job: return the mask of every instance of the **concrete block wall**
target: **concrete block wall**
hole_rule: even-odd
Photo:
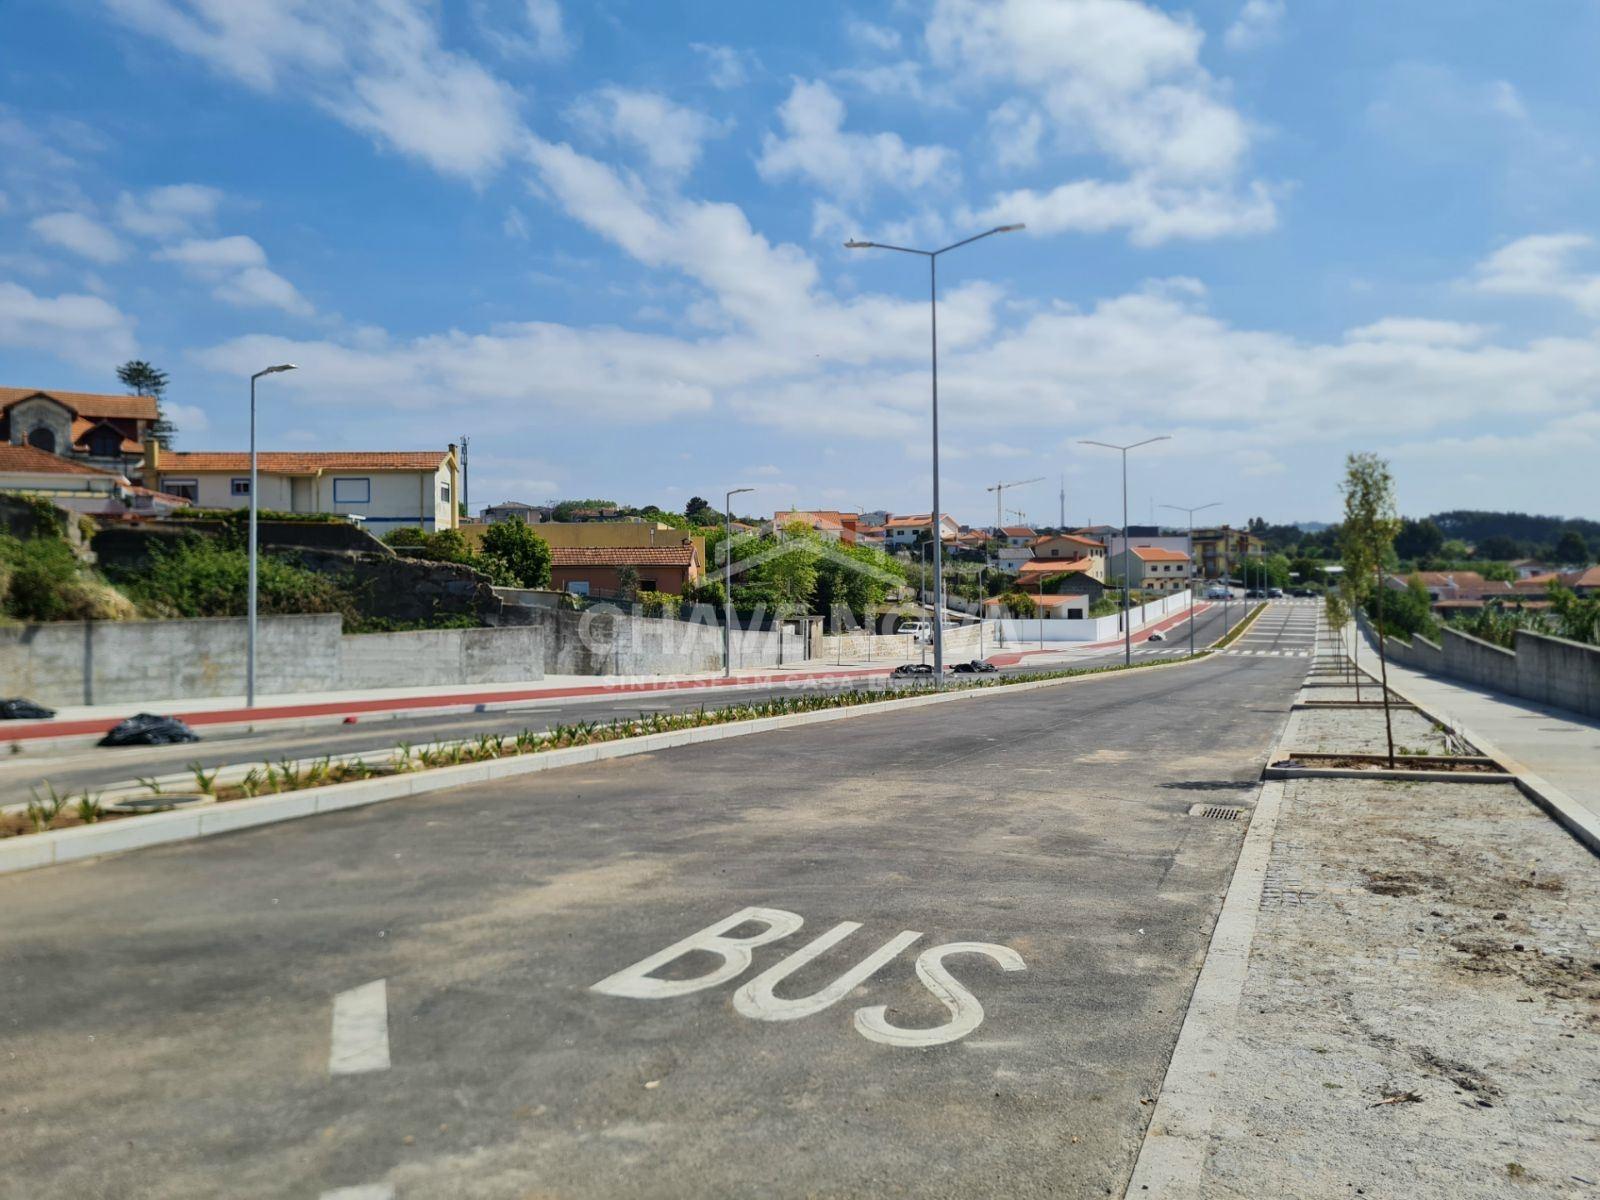
[[[356,690],[465,684],[505,683],[540,680],[544,675],[545,635],[534,628],[511,628],[431,630],[343,636],[340,640],[339,690]]]
[[[1385,639],[1385,652],[1391,661],[1504,694],[1572,710],[1585,715],[1600,717],[1600,648],[1522,630],[1517,631],[1514,652],[1448,628],[1443,630],[1439,646],[1419,636],[1408,643],[1392,637]],[[1358,622],[1370,641],[1374,635],[1371,627],[1363,617]]]
[[[171,698],[243,695],[246,671],[246,622],[236,618],[111,622],[60,622],[0,628],[0,696],[24,696],[50,706],[124,703]],[[263,694],[331,690],[339,686],[341,618],[336,614],[264,617],[258,623],[257,690]]]

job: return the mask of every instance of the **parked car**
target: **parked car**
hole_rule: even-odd
[[[1211,587],[1205,594],[1207,599],[1227,599],[1231,594],[1228,588],[1220,587]]]
[[[987,661],[974,659],[969,661],[955,664],[952,670],[957,673],[995,673],[998,669],[994,664]]]
[[[896,632],[911,635],[914,642],[919,643],[931,641],[931,624],[927,621],[917,620],[904,623],[899,626]]]
[[[1282,588],[1275,587],[1267,588],[1267,598],[1273,599],[1284,598],[1285,593]]]

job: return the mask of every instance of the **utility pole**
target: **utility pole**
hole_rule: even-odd
[[[469,521],[471,517],[468,455],[469,437],[465,435],[460,436],[462,484],[461,489],[460,506]]]
[[[1065,496],[1064,473],[1060,477],[1059,504],[1059,523],[1058,528],[1060,532],[1066,532],[1065,509]]]

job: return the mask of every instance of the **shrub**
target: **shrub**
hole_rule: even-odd
[[[244,616],[248,606],[248,553],[211,539],[185,537],[170,547],[152,547],[149,564],[143,571],[122,573],[120,580],[126,592],[150,615],[182,618]],[[351,619],[356,615],[353,599],[333,580],[268,554],[258,555],[258,610],[265,614],[341,612]]]
[[[382,539],[389,546],[408,551],[408,556],[430,560],[469,564],[475,557],[467,540],[458,530],[446,529],[431,532],[415,527],[402,527],[385,534]]]
[[[128,619],[135,615],[134,605],[102,580],[76,557],[68,543],[58,536],[38,536],[24,540],[0,534],[0,609],[11,618],[24,621],[92,620]]]
[[[637,593],[637,600],[641,615],[648,617],[675,617],[678,613],[681,601],[678,595],[658,591],[644,590]]]
[[[1031,618],[1037,615],[1038,607],[1033,597],[1022,591],[1011,591],[999,596],[1000,606],[1014,617],[1019,618]]]
[[[522,521],[505,521],[488,526],[482,537],[481,557],[486,560],[494,560],[496,567],[509,577],[509,585],[527,588],[544,588],[549,586],[551,575],[551,556],[549,546]]]

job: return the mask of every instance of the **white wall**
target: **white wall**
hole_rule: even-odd
[[[1030,642],[1037,646],[1041,639],[1046,643],[1107,641],[1121,632],[1120,615],[1099,618],[1078,620],[992,619],[984,622],[989,633],[999,644],[1025,646]],[[1130,625],[1136,631],[1173,613],[1186,610],[1189,605],[1189,592],[1183,591],[1130,610]]]
[[[375,536],[406,525],[445,529],[450,524],[451,502],[442,498],[443,487],[450,482],[448,459],[435,471],[331,471],[312,478],[310,511],[360,516]],[[197,506],[208,508],[242,508],[248,505],[248,496],[232,494],[232,479],[248,479],[248,468],[235,472],[208,472],[160,471],[163,487],[176,480],[195,480],[198,484]],[[295,512],[291,476],[262,473],[258,477],[259,504],[262,509]],[[357,486],[344,487],[342,481],[368,481],[366,503],[347,498],[361,491]],[[336,483],[346,499],[335,501]]]

